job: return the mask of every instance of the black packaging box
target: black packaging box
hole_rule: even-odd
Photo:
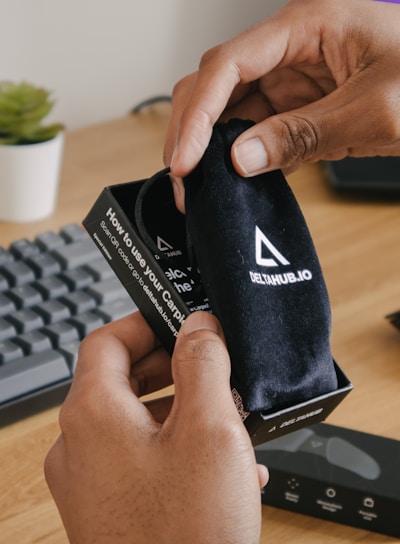
[[[257,461],[268,466],[270,477],[268,484],[262,493],[262,503],[355,527],[400,538],[400,441],[360,432],[323,423],[319,423],[255,448]]]
[[[195,310],[209,310],[208,302],[203,293],[197,277],[190,268],[187,252],[185,218],[174,206],[170,180],[167,174],[159,182],[158,198],[144,214],[152,229],[150,234],[157,251],[151,250],[140,235],[135,219],[135,204],[140,190],[146,180],[142,180],[109,186],[104,189],[83,221],[84,226],[166,349],[171,355],[180,326],[188,314]],[[338,389],[305,402],[274,412],[245,412],[241,396],[236,384],[232,383],[232,392],[235,403],[254,445],[262,443],[310,424],[323,421],[352,389],[352,385],[335,362],[338,381]],[[165,267],[165,260],[158,257],[161,253],[169,258]]]

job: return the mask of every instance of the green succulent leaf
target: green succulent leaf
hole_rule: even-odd
[[[53,107],[54,103],[50,98],[50,91],[40,88],[25,82],[16,84],[8,81],[4,81],[0,83],[0,145],[12,145],[39,142],[48,140],[55,137],[58,132],[64,128],[62,124],[54,124],[46,127],[42,123],[43,119],[49,114]]]
[[[14,145],[18,144],[18,138],[14,137],[4,137],[0,136],[0,145]]]
[[[52,139],[63,129],[63,125],[59,124],[50,125],[43,127],[39,128],[36,132],[32,133],[29,138],[32,143],[37,142],[43,142]]]

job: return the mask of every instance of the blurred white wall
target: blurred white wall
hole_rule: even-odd
[[[228,38],[275,11],[284,4],[283,0],[44,0],[0,0],[2,16],[2,46],[0,50],[0,79],[23,80],[52,89],[56,104],[51,118],[64,123],[71,129],[105,120],[125,114],[138,102],[156,94],[170,94],[175,81],[187,73],[196,69],[202,52],[208,48]]]

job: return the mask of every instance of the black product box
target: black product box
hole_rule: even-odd
[[[171,355],[180,326],[188,314],[195,310],[209,310],[208,302],[202,291],[201,282],[190,266],[187,251],[185,218],[175,207],[169,178],[167,174],[157,184],[157,201],[153,199],[150,206],[144,206],[142,210],[143,219],[152,227],[147,237],[139,233],[140,229],[135,217],[135,205],[140,191],[146,180],[142,180],[109,186],[104,189],[83,221],[84,226],[166,349]],[[339,386],[337,390],[287,408],[272,412],[245,412],[239,389],[232,383],[233,398],[254,445],[262,443],[310,424],[323,421],[352,389],[351,383],[335,363]],[[161,254],[168,259],[160,259]]]
[[[262,503],[296,512],[400,538],[400,441],[360,432],[323,423],[318,423],[255,448],[257,461],[269,467],[270,481],[262,493]]]

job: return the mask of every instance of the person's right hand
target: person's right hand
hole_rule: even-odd
[[[171,361],[141,314],[137,312],[94,331],[84,339],[81,345],[74,380],[60,415],[61,434],[46,457],[45,468],[46,479],[62,518],[71,544],[220,544],[255,544],[260,541],[261,511],[260,488],[268,482],[267,468],[257,465],[250,438],[235,406],[230,387],[230,363],[221,326],[215,317],[205,312],[194,312],[188,316],[180,329]],[[155,391],[171,383],[173,377],[175,386],[175,398],[162,398],[143,404],[138,397]]]
[[[257,123],[238,137],[232,148],[232,161],[238,173],[247,177],[279,168],[286,173],[294,170],[304,161],[339,159],[347,156],[400,155],[400,6],[367,0],[293,0],[275,14],[234,38],[204,54],[198,71],[182,80],[175,86],[171,119],[165,146],[164,161],[171,169],[175,183],[175,197],[179,209],[184,210],[183,187],[180,178],[189,174],[200,160],[208,144],[213,126],[218,120],[236,117],[252,119]]]

